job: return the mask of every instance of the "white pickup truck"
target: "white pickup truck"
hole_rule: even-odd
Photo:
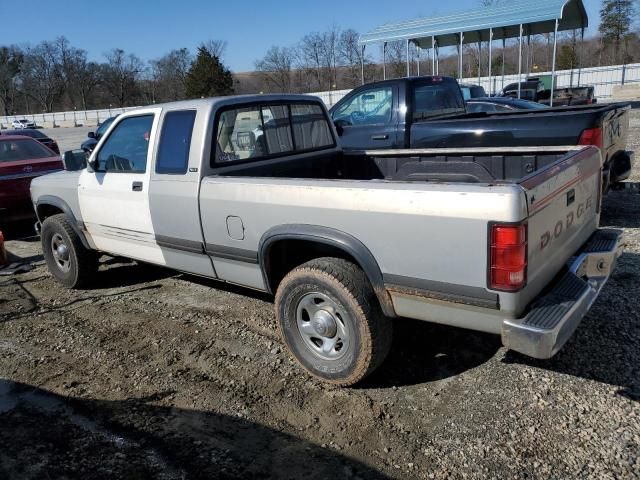
[[[367,376],[383,361],[391,345],[392,318],[407,317],[499,334],[507,347],[536,358],[551,358],[566,342],[605,284],[622,250],[620,231],[599,229],[601,158],[595,147],[531,147],[371,151],[343,157],[333,125],[321,101],[311,96],[265,95],[192,100],[138,109],[119,116],[102,137],[86,164],[73,166],[74,154],[65,155],[66,171],[34,179],[31,186],[32,199],[40,222],[43,251],[51,274],[66,287],[78,288],[90,281],[99,282],[98,253],[121,256],[272,293],[282,337],[294,358],[310,373],[328,382],[349,386]]]

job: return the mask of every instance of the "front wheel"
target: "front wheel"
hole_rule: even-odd
[[[308,262],[291,271],[280,283],[276,296],[276,310],[281,334],[290,352],[300,365],[313,375],[325,381],[344,386],[353,385],[374,371],[383,361],[390,349],[392,335],[391,320],[384,316],[371,286],[364,272],[353,263],[337,258],[320,258]]]
[[[42,225],[41,238],[43,253],[50,273],[63,285],[68,288],[80,288],[87,285],[97,270],[98,263],[97,256],[93,251],[86,249],[64,214],[59,214],[46,218]]]

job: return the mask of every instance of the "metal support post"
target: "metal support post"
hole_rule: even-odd
[[[436,37],[432,36],[432,75],[436,75],[436,51],[435,38]]]
[[[463,76],[463,71],[462,73],[463,67],[463,40],[464,36],[462,32],[460,32],[459,36],[460,40],[459,45],[459,80],[462,80]]]
[[[361,52],[361,83],[364,84],[365,82],[364,69],[364,65],[365,51],[366,45],[362,45]]]
[[[386,80],[386,54],[387,42],[384,42],[383,45],[383,79]]]
[[[507,39],[503,38],[502,43],[502,69],[501,67],[502,73],[502,78],[501,87],[502,91],[504,89],[505,77],[505,58],[506,40]]]
[[[407,39],[406,42],[406,76],[409,77],[410,75],[410,68],[409,43],[409,39]]]
[[[490,27],[489,31],[488,60],[488,75],[489,95],[493,94],[492,93],[492,82],[491,84],[492,76],[492,49],[493,31]],[[495,88],[493,92],[495,95]]]
[[[521,84],[522,78],[521,80],[522,62],[522,48],[523,32],[523,28],[522,24],[520,24],[519,33],[519,47],[518,70],[518,89],[517,98],[520,99],[521,97]]]
[[[558,19],[555,20],[554,35],[553,57],[552,60],[552,77],[551,82],[550,103],[549,107],[553,107],[553,100],[555,85],[555,75],[556,61],[557,41]]]

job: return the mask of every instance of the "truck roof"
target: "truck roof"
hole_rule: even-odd
[[[322,104],[321,98],[312,95],[292,94],[251,94],[247,95],[237,95],[184,100],[157,104],[144,107],[140,107],[140,109],[152,107],[158,107],[169,110],[191,108],[216,107],[236,104],[240,103],[275,102],[282,101],[287,102],[304,101],[308,102],[310,101]],[[127,112],[135,111],[139,109],[132,109]]]

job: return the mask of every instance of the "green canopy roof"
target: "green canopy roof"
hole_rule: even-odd
[[[524,35],[554,32],[555,20],[558,20],[558,31],[586,28],[589,22],[582,0],[530,0],[513,2],[435,17],[416,19],[403,22],[386,24],[360,36],[359,43],[363,45],[402,40],[409,40],[423,48],[430,48],[433,36],[440,47],[460,44],[459,34],[463,32],[463,44],[489,40],[489,31],[493,28],[493,39],[514,38],[519,36],[522,24]]]

